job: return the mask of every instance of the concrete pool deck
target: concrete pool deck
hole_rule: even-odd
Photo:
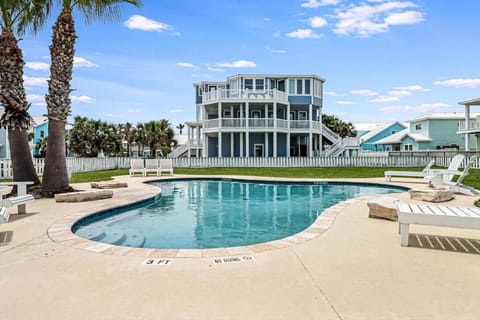
[[[331,226],[319,236],[281,248],[261,248],[239,251],[210,252],[195,258],[179,258],[179,253],[117,247],[112,250],[98,245],[97,251],[84,249],[85,240],[74,237],[58,238],[62,228],[70,226],[64,219],[70,217],[77,218],[86,214],[126,204],[156,195],[159,191],[156,187],[143,184],[143,180],[156,180],[160,177],[122,177],[115,180],[128,182],[129,188],[115,190],[113,199],[78,203],[55,203],[53,199],[41,199],[28,204],[26,215],[12,215],[9,223],[0,225],[0,319],[7,319],[307,319],[480,319],[480,255],[471,248],[470,253],[414,247],[401,247],[397,223],[384,220],[368,219],[367,199],[359,199],[341,204]],[[410,232],[441,237],[455,237],[480,242],[480,232],[476,230],[413,226]],[[399,179],[391,183],[385,183],[383,178],[347,180],[417,187],[427,185],[414,179]],[[472,205],[475,198],[456,195],[456,199],[445,204]],[[393,195],[410,202],[408,192]],[[76,184],[75,189],[89,189],[89,184]],[[218,260],[217,256],[240,258],[239,260]],[[148,265],[144,263],[150,258],[155,263]],[[193,252],[184,251],[184,257],[190,256]]]

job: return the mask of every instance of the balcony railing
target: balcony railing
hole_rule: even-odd
[[[258,101],[271,100],[275,100],[284,102],[288,102],[288,96],[285,92],[274,89],[268,90],[254,90],[244,89],[240,90],[224,89],[219,89],[219,90],[208,92],[203,93],[202,98],[202,103],[207,103],[223,101],[239,100]]]
[[[290,120],[267,118],[223,118],[221,119],[212,119],[204,121],[204,129],[208,131],[214,129],[222,128],[233,129],[243,129],[247,128],[247,122],[249,128],[264,129],[271,129],[275,128],[275,120],[276,122],[276,129],[285,129],[289,128],[293,130],[304,129],[309,129],[310,127],[315,131],[320,131],[322,126],[320,122],[316,121],[302,120]]]
[[[468,125],[468,127],[466,127],[466,121],[459,121],[458,127],[458,131],[465,131],[476,130],[480,130],[480,119],[470,119]]]

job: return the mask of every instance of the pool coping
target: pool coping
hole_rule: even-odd
[[[333,224],[338,214],[342,212],[346,207],[362,201],[388,195],[370,195],[350,199],[340,202],[324,210],[309,227],[298,233],[281,239],[244,246],[206,249],[165,249],[139,248],[120,246],[89,240],[78,236],[72,232],[72,227],[82,219],[105,211],[105,209],[87,213],[83,212],[71,214],[56,221],[48,227],[47,234],[50,239],[58,244],[92,252],[120,256],[127,256],[152,259],[159,258],[165,259],[182,258],[214,258],[235,256],[250,255],[286,248],[304,243],[318,237],[327,231]],[[234,178],[230,176],[191,176],[192,179],[224,178],[234,180],[242,180],[272,182],[314,182],[318,181],[327,182],[337,182],[356,183],[346,181],[322,179],[306,179],[259,177],[250,177]],[[106,209],[110,211],[150,199],[150,197],[124,205],[119,205]],[[162,177],[161,181],[181,179],[189,179],[186,177],[171,176],[167,178]],[[157,180],[142,180],[142,185]],[[159,187],[158,192],[152,197],[154,198],[162,194]],[[363,184],[380,185],[377,183],[367,183]],[[385,186],[394,186],[389,183]]]

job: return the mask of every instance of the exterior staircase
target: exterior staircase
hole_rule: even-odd
[[[346,150],[350,149],[354,149],[358,150],[360,145],[359,138],[355,137],[350,137],[342,138],[340,137],[326,126],[322,123],[322,130],[323,136],[327,138],[328,140],[332,142],[332,145],[322,154],[326,157],[336,157],[340,156],[344,154]]]
[[[189,148],[188,143],[186,144],[180,145],[175,148],[172,152],[167,155],[168,158],[178,158],[184,155],[185,155],[186,151],[187,153]]]

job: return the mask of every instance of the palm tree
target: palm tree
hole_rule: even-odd
[[[147,140],[144,125],[143,123],[138,123],[136,127],[135,136],[134,134],[134,139],[138,147],[138,155],[139,157],[143,157],[144,153],[144,148],[147,143]]]
[[[87,23],[95,19],[116,20],[120,17],[120,3],[128,3],[138,6],[142,5],[140,0],[58,0],[62,6],[62,10],[53,27],[52,43],[50,47],[51,60],[50,77],[46,99],[49,122],[48,127],[49,134],[48,145],[48,152],[45,161],[43,184],[43,190],[45,194],[51,196],[56,193],[64,192],[69,190],[66,161],[65,144],[65,124],[70,111],[71,100],[69,96],[72,90],[70,83],[72,76],[75,38],[77,38],[72,14],[73,8],[80,12]]]
[[[155,158],[157,149],[161,144],[162,139],[161,132],[160,122],[153,120],[150,121],[144,124],[146,138],[150,151],[150,156],[151,158]]]
[[[176,126],[178,127],[176,127],[179,131],[180,136],[182,133],[182,131],[185,127],[186,126],[182,123]]]
[[[1,25],[2,31],[0,38],[0,102],[4,107],[4,112],[0,119],[0,125],[7,128],[13,169],[13,180],[18,181],[33,181],[35,185],[28,187],[30,189],[40,183],[33,164],[28,141],[28,130],[32,124],[32,119],[28,112],[30,105],[27,100],[23,80],[23,69],[24,63],[22,51],[19,47],[15,33],[21,35],[29,30],[35,33],[42,27],[48,15],[50,8],[48,1],[13,0],[0,0]]]
[[[131,147],[134,141],[134,129],[131,123],[127,122],[126,123],[125,125],[122,125],[122,136],[125,141],[126,141],[127,145],[127,154],[129,158],[131,155]]]

